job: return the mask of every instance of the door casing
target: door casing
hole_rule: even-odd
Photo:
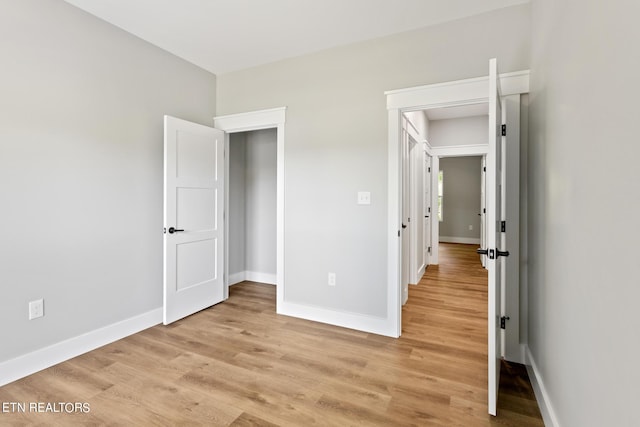
[[[229,167],[229,134],[234,133],[276,128],[277,138],[277,156],[276,177],[277,181],[276,188],[276,273],[276,312],[281,314],[281,308],[283,304],[285,287],[284,274],[285,263],[284,258],[284,205],[285,201],[284,182],[285,165],[284,158],[286,107],[276,108],[214,117],[214,127],[223,130],[225,134],[225,219],[228,211],[229,201],[228,175]],[[225,261],[224,275],[225,299],[229,294],[228,266],[229,240],[229,231],[228,222],[225,220]]]
[[[396,336],[401,336],[402,314],[402,291],[401,280],[402,258],[402,235],[401,231],[402,211],[402,178],[403,174],[401,121],[404,113],[410,111],[425,110],[431,108],[450,107],[489,102],[489,93],[493,93],[495,83],[503,89],[499,91],[501,96],[529,93],[529,71],[498,75],[494,74],[495,78],[491,84],[489,76],[387,92],[388,126],[388,248],[388,314],[389,328],[396,331]],[[481,155],[488,153],[489,143],[485,149],[478,152],[469,152],[468,147],[457,147],[457,155]],[[490,396],[489,413],[495,414],[495,403]],[[493,326],[495,320],[489,312],[488,324]],[[489,164],[487,168],[488,174],[495,165]],[[491,342],[493,328],[490,328],[489,338]],[[495,309],[502,310],[501,302]],[[491,360],[488,373],[492,374]],[[495,67],[496,59],[489,61]]]
[[[402,118],[404,112],[422,110],[433,108],[465,105],[488,102],[488,76],[389,91],[385,92],[387,99],[388,121],[388,194],[387,249],[388,293],[387,316],[388,330],[393,332],[391,336],[399,337],[401,333],[401,304],[402,300],[401,277],[402,268],[401,249],[402,241],[400,235],[402,214],[401,203],[402,165],[401,140]],[[499,74],[502,96],[529,93],[529,70],[515,72]],[[481,146],[459,146],[457,147],[447,147],[447,155],[484,155]],[[439,153],[433,152],[432,176],[436,176],[436,167]],[[432,263],[437,263],[437,251],[433,249]],[[437,232],[432,238],[435,246]],[[433,227],[437,227],[437,222],[432,220]]]

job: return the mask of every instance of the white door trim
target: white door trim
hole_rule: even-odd
[[[488,144],[484,144],[470,145],[462,145],[442,147],[436,147],[432,148],[432,156],[437,157],[455,157],[478,156],[482,156],[487,154],[488,150]]]
[[[275,108],[214,117],[214,127],[223,130],[227,134],[225,140],[225,152],[229,154],[229,139],[228,134],[233,133],[275,128],[277,132],[277,185],[276,190],[277,194],[276,209],[276,267],[277,309],[278,313],[284,299],[284,292],[285,288],[284,275],[285,264],[284,259],[284,213],[285,191],[284,180],[285,168],[284,155],[286,107]],[[228,273],[228,243],[225,245],[225,274]],[[225,175],[228,173],[229,156],[225,154]],[[228,291],[229,281],[227,276],[225,275],[225,287],[226,297],[228,297]],[[228,242],[228,224],[225,220],[225,242]],[[229,206],[228,200],[225,200],[225,207]],[[226,191],[227,198],[230,192]],[[228,179],[224,181],[228,184]]]
[[[400,254],[401,244],[400,234],[402,213],[400,204],[401,198],[401,120],[403,112],[439,107],[471,104],[488,101],[488,92],[489,76],[395,90],[384,92],[387,97],[388,121],[388,233],[387,247],[388,295],[388,312],[389,330],[395,331],[397,336],[401,335],[402,316],[401,303],[401,258]],[[503,96],[529,92],[529,70],[500,74],[499,78]],[[433,221],[434,241],[439,231],[437,221]],[[434,154],[434,162],[438,162],[438,155]],[[432,163],[432,171],[437,174],[436,169]],[[484,155],[480,151],[473,155]],[[438,263],[437,256],[434,263]]]
[[[511,95],[503,98],[503,123],[507,124],[506,141],[507,150],[505,159],[506,182],[505,186],[506,194],[505,218],[507,222],[506,245],[510,253],[509,257],[505,259],[506,289],[503,293],[504,302],[503,309],[503,315],[510,317],[507,329],[502,331],[505,341],[503,345],[504,354],[503,355],[506,360],[518,363],[524,363],[523,354],[520,343],[520,287],[521,283],[520,274],[520,176],[520,111],[521,95]],[[521,318],[526,319],[526,314]]]
[[[407,111],[425,109],[421,107],[433,108],[441,106],[449,106],[469,104],[480,102],[488,102],[486,87],[487,87],[489,78],[488,76],[440,83],[401,89],[388,91],[384,93],[387,97],[387,109],[403,109]],[[529,70],[516,71],[518,72],[504,73],[499,75],[502,96],[529,93]]]

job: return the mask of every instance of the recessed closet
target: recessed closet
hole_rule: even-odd
[[[228,197],[227,219],[228,223],[228,284],[232,285],[246,280],[272,284],[276,284],[276,239],[277,149],[277,129],[264,129],[230,134],[229,146]]]

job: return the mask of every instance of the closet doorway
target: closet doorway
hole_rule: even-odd
[[[224,269],[225,299],[229,297],[229,285],[245,280],[276,284],[276,312],[281,313],[284,300],[285,275],[284,246],[284,205],[285,201],[284,182],[285,165],[284,157],[286,107],[269,109],[214,117],[214,127],[225,131],[225,263]],[[265,218],[256,218],[253,211],[247,213],[247,208],[264,209]],[[248,241],[252,246],[247,249]],[[239,141],[239,145],[231,145]],[[256,184],[249,189],[251,183]]]
[[[227,215],[228,239],[228,286],[245,281],[245,280],[276,285],[277,259],[276,255],[277,237],[277,130],[273,128],[229,134],[228,201]]]

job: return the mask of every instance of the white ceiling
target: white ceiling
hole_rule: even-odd
[[[380,37],[457,19],[513,5],[526,3],[530,0],[101,0],[64,0],[184,59],[216,74],[247,68],[332,47]]]

